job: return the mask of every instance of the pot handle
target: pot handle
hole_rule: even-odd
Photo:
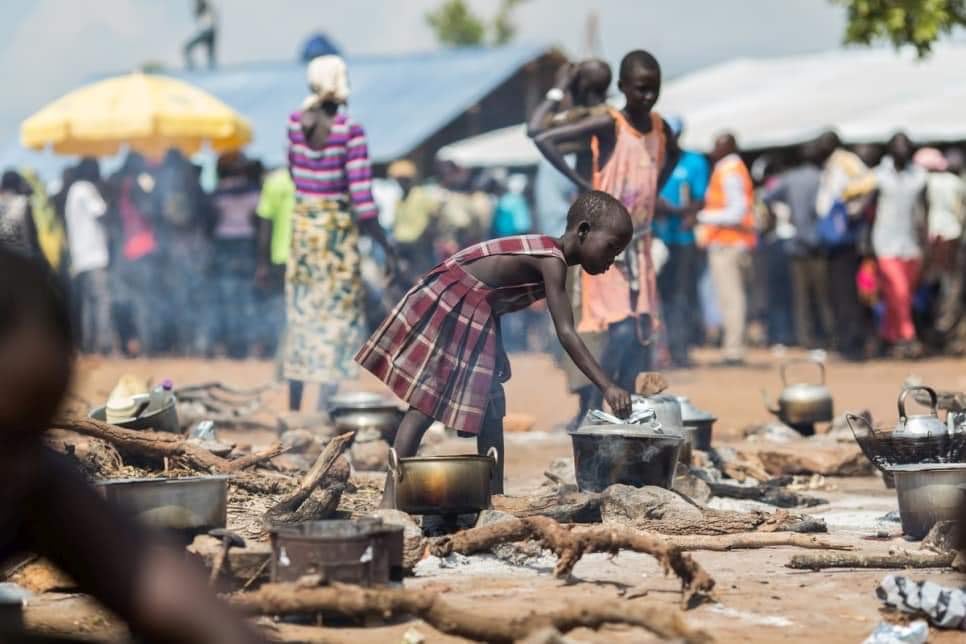
[[[788,386],[786,375],[786,370],[788,366],[795,364],[815,364],[819,369],[821,378],[820,379],[820,385],[826,385],[826,374],[824,362],[807,358],[799,358],[787,360],[780,365],[780,373],[783,385],[786,387]]]
[[[768,411],[777,417],[780,415],[780,409],[776,407],[774,408],[770,406],[768,395],[766,389],[762,388],[761,392],[764,405],[767,411]]]
[[[874,430],[870,422],[863,416],[851,413],[846,413],[845,416],[847,423],[855,438],[858,442],[858,440],[853,421],[859,422],[860,421],[868,427],[871,434],[874,435]]]
[[[499,454],[495,447],[492,446],[487,449],[486,455],[492,459],[493,459],[493,469],[499,462]]]
[[[398,455],[394,447],[390,447],[388,454],[388,467],[389,473],[397,483],[402,481],[403,476],[403,472],[400,464]]]
[[[924,391],[928,393],[930,397],[930,406],[932,415],[938,417],[938,396],[935,390],[927,386],[915,386],[904,388],[900,394],[897,403],[900,421],[906,420],[905,400],[910,391]]]

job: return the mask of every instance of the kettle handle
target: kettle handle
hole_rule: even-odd
[[[786,375],[786,370],[788,366],[795,364],[815,364],[819,369],[821,378],[820,381],[821,386],[826,384],[826,372],[824,362],[807,358],[798,358],[784,361],[780,366],[780,373],[783,385],[786,387],[788,386]]]
[[[390,447],[388,454],[388,467],[389,473],[397,483],[402,481],[403,473],[397,452],[394,447]]]
[[[493,460],[493,468],[499,463],[499,454],[497,450],[494,446],[490,446],[485,455]]]
[[[915,386],[904,388],[900,394],[897,403],[900,420],[906,420],[905,400],[910,391],[924,391],[928,393],[930,397],[930,406],[932,415],[938,417],[938,396],[935,390],[927,386]]]
[[[776,407],[774,408],[770,406],[768,395],[766,389],[762,388],[761,392],[763,401],[765,406],[766,410],[777,417],[781,416],[780,415],[780,408]]]

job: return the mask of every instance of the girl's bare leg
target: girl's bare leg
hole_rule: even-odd
[[[434,421],[432,418],[410,406],[400,423],[396,434],[393,446],[399,458],[405,458],[415,456],[422,438],[424,434]],[[384,495],[380,507],[385,508],[395,508],[395,482],[390,471],[385,482]]]

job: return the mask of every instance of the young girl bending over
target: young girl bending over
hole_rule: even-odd
[[[355,360],[382,380],[409,408],[398,428],[394,446],[400,458],[414,456],[424,433],[435,420],[457,430],[462,435],[476,435],[480,455],[495,447],[499,456],[492,486],[494,493],[503,493],[503,425],[505,402],[502,384],[510,378],[510,366],[501,341],[500,316],[523,309],[545,296],[560,342],[575,363],[601,391],[614,413],[625,418],[630,412],[630,393],[616,386],[592,356],[574,329],[572,313],[565,291],[566,268],[578,265],[591,276],[605,273],[632,238],[632,224],[628,211],[620,202],[602,191],[589,191],[578,197],[568,212],[567,229],[562,237],[527,235],[492,240],[466,248],[431,270],[409,291],[358,353]],[[396,494],[389,479],[383,505],[392,505]]]

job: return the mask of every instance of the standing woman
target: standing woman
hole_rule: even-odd
[[[920,277],[925,236],[925,190],[928,178],[926,171],[912,162],[914,149],[906,134],[900,133],[892,137],[887,146],[888,156],[884,157],[876,171],[878,188],[876,213],[872,231],[872,245],[876,256],[882,293],[886,308],[882,331],[883,339],[892,347],[896,357],[918,358],[923,349],[917,340],[912,314],[912,300]]]
[[[292,411],[300,410],[305,381],[320,384],[319,409],[325,409],[340,380],[353,377],[357,371],[352,358],[366,340],[364,313],[365,297],[357,245],[360,233],[369,236],[386,251],[388,271],[396,265],[394,254],[377,219],[378,211],[371,192],[371,170],[364,129],[344,111],[350,91],[345,63],[339,56],[329,55],[316,58],[308,64],[307,78],[311,93],[301,108],[288,118],[289,167],[296,187],[296,202],[292,226],[292,244],[286,275],[287,330],[284,354],[284,374],[289,383],[289,406]]]

